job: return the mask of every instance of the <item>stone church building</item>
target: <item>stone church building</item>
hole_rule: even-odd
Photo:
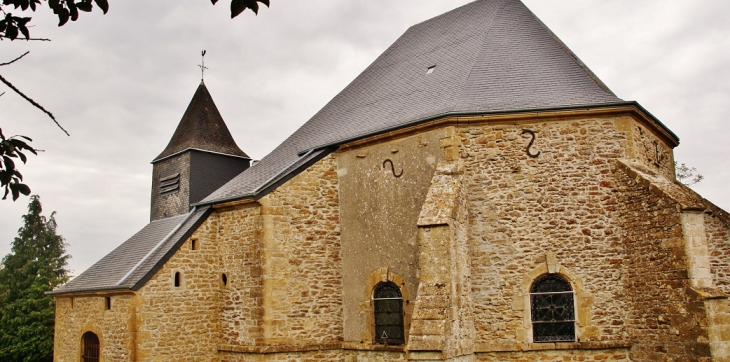
[[[150,223],[81,275],[50,293],[56,297],[55,361],[87,361],[346,361],[730,361],[730,215],[675,180],[672,149],[680,143],[677,136],[637,102],[620,99],[518,0],[479,0],[412,27],[333,99],[266,157],[254,164],[236,144],[204,84],[200,84],[169,144],[153,162]]]

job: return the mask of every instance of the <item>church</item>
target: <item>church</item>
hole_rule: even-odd
[[[236,144],[204,83],[199,85],[167,147],[153,160],[150,223],[75,279],[51,292],[56,301],[54,361],[208,361],[212,362],[323,361],[363,362],[426,361],[480,362],[511,361],[730,361],[730,215],[676,180],[673,151],[680,138],[637,102],[621,100],[554,34],[518,0],[479,0],[408,28],[404,34],[334,98],[268,155],[256,163]]]

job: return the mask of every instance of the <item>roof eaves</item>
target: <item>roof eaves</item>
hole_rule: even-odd
[[[126,287],[134,291],[138,290],[151,279],[154,275],[179,249],[182,243],[186,241],[191,236],[213,211],[211,208],[201,208],[203,207],[197,209],[203,209],[203,214],[193,220],[193,223],[183,234],[176,238],[175,244],[158,260],[152,268],[132,286],[128,286]],[[189,220],[185,220],[179,225],[182,229]],[[195,208],[191,213],[192,216],[195,212]]]
[[[122,286],[116,286],[114,287],[101,287],[87,288],[68,290],[55,290],[44,292],[45,295],[55,296],[59,296],[71,294],[93,293],[98,292],[108,292],[127,291],[131,291],[130,287]]]
[[[345,139],[317,146],[308,150],[299,151],[299,155],[316,150],[338,146],[342,144],[351,142],[374,136],[380,134],[398,130],[414,126],[441,118],[448,117],[510,114],[565,111],[580,109],[585,109],[606,108],[620,106],[634,106],[642,112],[652,121],[674,138],[678,145],[680,139],[665,125],[643,107],[637,101],[623,101],[610,103],[587,105],[581,105],[557,107],[536,108],[509,110],[487,111],[461,112],[446,112],[422,118],[416,120],[377,130]]]
[[[219,152],[192,147],[189,147],[164,157],[154,159],[151,164],[167,159],[188,151],[197,151],[214,154],[249,160],[253,160],[249,157],[246,157],[227,153]]]

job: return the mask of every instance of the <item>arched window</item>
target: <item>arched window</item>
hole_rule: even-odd
[[[180,272],[176,272],[174,275],[174,287],[180,287],[181,283],[181,277]]]
[[[373,298],[375,333],[375,342],[379,344],[385,344],[396,345],[405,343],[404,332],[403,298],[399,287],[393,282],[379,283],[374,289]]]
[[[569,282],[554,274],[548,274],[537,279],[533,284],[530,291],[531,317],[534,342],[566,342],[575,341],[575,318],[574,293]]]
[[[100,345],[99,340],[97,335],[92,332],[85,332],[82,337],[82,357],[81,355],[82,362],[96,362],[100,361]]]

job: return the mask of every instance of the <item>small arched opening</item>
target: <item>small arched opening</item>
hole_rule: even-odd
[[[374,288],[373,295],[373,306],[375,330],[375,343],[379,344],[394,345],[405,344],[404,321],[403,298],[399,287],[394,283],[389,281],[380,283]]]
[[[563,278],[555,274],[548,274],[540,277],[534,282],[530,290],[530,307],[533,336],[533,342],[571,342],[576,340],[574,292],[570,283]]]
[[[90,332],[85,332],[82,336],[82,351],[81,362],[100,362],[100,344],[98,336],[94,333],[89,331]]]

